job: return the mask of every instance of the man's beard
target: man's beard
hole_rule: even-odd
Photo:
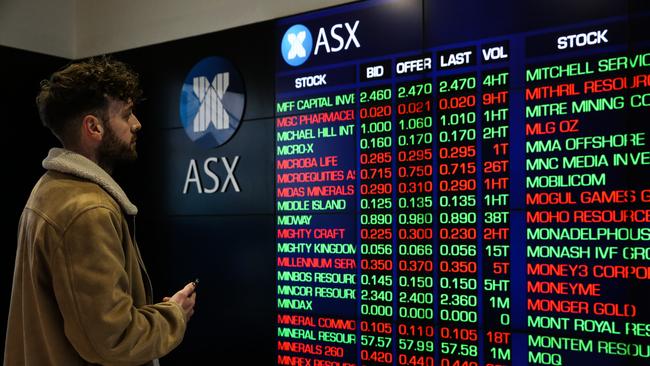
[[[134,161],[137,157],[137,152],[132,144],[133,140],[126,143],[120,141],[109,126],[105,123],[105,134],[103,139],[98,148],[97,155],[98,162],[101,167],[112,169],[116,163],[127,161]]]

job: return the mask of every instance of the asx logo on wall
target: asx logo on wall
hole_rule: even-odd
[[[207,152],[209,156],[189,157],[182,192],[185,195],[192,193],[201,194],[224,193],[231,187],[237,193],[241,191],[235,172],[241,156],[212,156],[212,150],[224,144],[233,137],[240,126],[245,104],[245,93],[243,80],[238,71],[229,60],[219,57],[207,57],[198,62],[188,73],[181,88],[180,107],[180,118],[185,132],[189,139],[201,147],[201,156]],[[187,149],[187,151],[198,151],[195,149]]]
[[[317,34],[315,45],[310,30],[305,26],[301,24],[296,24],[290,27],[285,33],[281,42],[281,53],[286,63],[292,66],[299,66],[306,62],[312,54],[312,46],[313,48],[313,55],[316,56],[321,52],[330,53],[336,53],[348,49],[352,46],[359,49],[361,46],[356,36],[356,32],[358,28],[360,21],[356,20],[353,25],[347,22],[335,24],[328,28],[324,27],[320,27]]]
[[[243,81],[240,75],[231,62],[224,58],[218,57],[207,57],[198,62],[187,75],[182,87],[180,102],[180,118],[186,133],[190,140],[208,148],[218,147],[224,144],[234,135],[238,128],[243,114],[245,102],[245,94]]]

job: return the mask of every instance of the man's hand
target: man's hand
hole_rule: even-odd
[[[176,303],[180,305],[184,312],[186,321],[189,321],[194,312],[194,308],[196,299],[195,285],[191,282],[182,289],[176,293],[171,297],[164,297],[162,301],[171,301]]]

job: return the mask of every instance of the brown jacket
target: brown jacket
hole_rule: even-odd
[[[21,216],[18,234],[18,244],[5,347],[4,365],[46,366],[105,365],[151,365],[181,342],[186,326],[182,310],[176,303],[166,302],[153,305],[149,281],[133,236],[129,229],[125,215],[135,215],[137,210],[114,180],[98,166],[82,156],[63,149],[52,149],[43,164],[47,171],[35,186]]]

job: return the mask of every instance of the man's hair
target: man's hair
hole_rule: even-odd
[[[138,75],[124,63],[113,59],[107,56],[102,56],[71,64],[60,70],[54,72],[48,80],[43,80],[40,85],[40,92],[36,99],[40,117],[43,125],[49,128],[53,133],[64,145],[77,143],[78,137],[78,126],[80,126],[80,118],[87,114],[93,114],[103,120],[108,120],[108,108],[109,98],[126,102],[131,101],[135,103],[139,102],[142,94],[139,84]]]

